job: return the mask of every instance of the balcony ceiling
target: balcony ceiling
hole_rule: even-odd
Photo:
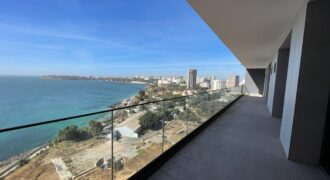
[[[307,0],[187,0],[190,4],[217,35],[237,57],[246,68],[265,68],[288,35],[297,14]]]

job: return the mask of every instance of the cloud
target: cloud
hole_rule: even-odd
[[[220,59],[198,59],[194,60],[190,59],[191,60],[177,59],[165,60],[159,61],[155,60],[151,62],[139,62],[138,60],[134,62],[105,62],[104,61],[103,66],[114,68],[123,68],[128,69],[126,68],[147,69],[155,69],[174,68],[178,68],[199,67],[203,68],[206,67],[232,67],[234,66],[241,67],[240,63],[237,61],[233,61],[230,59],[224,60],[226,59],[222,59],[218,58]]]
[[[24,42],[10,41],[0,40],[0,44],[11,45],[16,46],[20,46],[34,48],[41,49],[56,50],[60,50],[64,48],[64,47],[60,45],[44,44],[28,43]]]
[[[100,43],[106,44],[115,47],[122,48],[135,49],[137,48],[126,44],[125,44],[113,41],[101,39],[96,37],[84,34],[65,32],[64,32],[42,28],[36,28],[28,26],[16,25],[0,24],[0,30],[5,30],[9,32],[13,32],[17,33],[35,35],[41,36],[45,36],[59,38],[74,40],[85,41]]]

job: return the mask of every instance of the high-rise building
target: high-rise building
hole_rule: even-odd
[[[227,83],[227,87],[235,87],[239,85],[239,76],[237,75],[232,75],[228,77]]]
[[[216,80],[216,76],[210,76],[209,79],[212,80]]]
[[[220,89],[220,80],[212,80],[211,83],[211,90],[215,90]]]
[[[211,90],[216,90],[226,88],[226,81],[222,80],[212,80],[211,83]]]
[[[187,88],[191,90],[197,89],[196,88],[197,72],[197,70],[195,69],[190,69],[189,68],[188,73]]]
[[[224,80],[220,80],[220,89],[222,89],[226,88],[226,81]]]

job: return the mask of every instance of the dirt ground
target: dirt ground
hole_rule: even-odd
[[[159,155],[160,155],[161,151],[161,145],[159,144],[149,144],[149,146],[143,149],[139,149],[139,155],[138,155],[131,159],[127,160],[124,164],[124,168],[114,174],[116,180],[126,180],[141,168],[143,167],[150,162]],[[87,174],[82,177],[77,178],[77,179],[82,180],[92,180],[90,179],[97,180],[108,180],[111,175],[111,169],[103,170],[103,171],[98,168],[93,171]]]
[[[20,168],[19,168],[5,178],[6,179],[18,180],[31,179],[38,179],[42,180],[43,179],[51,180],[60,179],[56,171],[54,164],[49,160],[51,159],[60,157],[67,160],[77,154],[82,153],[88,149],[95,148],[98,152],[98,147],[103,148],[105,140],[101,140],[91,139],[91,140],[79,142],[62,142],[51,148],[45,152],[29,161],[27,164]],[[88,160],[88,161],[89,156],[84,156]],[[70,166],[70,163],[67,164]]]
[[[85,175],[81,177],[78,177],[77,180],[107,180],[111,179],[111,169],[107,169],[102,171],[101,169],[97,168],[96,169]]]
[[[40,155],[40,156],[30,161],[29,163],[18,169],[13,173],[6,177],[5,180],[25,180],[38,179],[43,180],[41,179],[50,180],[60,180],[60,179],[57,173],[53,164],[50,160],[44,160],[45,156],[46,155]]]
[[[102,158],[107,159],[111,159],[111,141],[108,139],[91,139],[86,141],[76,142],[62,142],[52,147],[42,154],[32,159],[29,163],[18,169],[8,176],[6,179],[15,180],[36,179],[57,180],[59,177],[53,164],[49,159],[58,158],[62,158],[71,172],[75,176],[90,170],[92,171],[78,178],[79,179],[88,179],[99,180],[108,179],[111,175],[111,169],[107,169],[103,171],[98,168],[95,168],[96,161]],[[114,150],[115,157],[123,157],[125,160],[123,169],[115,173],[116,179],[126,179],[161,154],[162,148],[162,135],[161,130],[147,132],[143,137],[137,138],[123,138],[118,141],[115,141]],[[164,151],[180,140],[186,135],[186,125],[184,121],[178,120],[174,120],[172,121],[166,122],[165,133],[165,142]],[[194,129],[197,125],[193,122],[189,122],[189,130]]]

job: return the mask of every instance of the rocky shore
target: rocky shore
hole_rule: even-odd
[[[0,162],[0,171],[5,167],[20,160],[25,158],[35,150],[29,150],[31,151],[27,151],[13,156],[5,160],[1,161]]]
[[[24,159],[28,159],[33,158],[35,153],[41,149],[42,149],[42,147],[38,147],[31,150],[20,153],[9,158],[4,160],[0,160],[0,176],[6,172],[11,170],[14,166],[17,166],[17,164],[20,160]],[[129,106],[134,104],[135,102],[135,95],[134,95],[129,98],[123,100],[114,104],[108,106],[108,108],[115,108]],[[145,91],[148,87],[148,86],[145,89]]]

